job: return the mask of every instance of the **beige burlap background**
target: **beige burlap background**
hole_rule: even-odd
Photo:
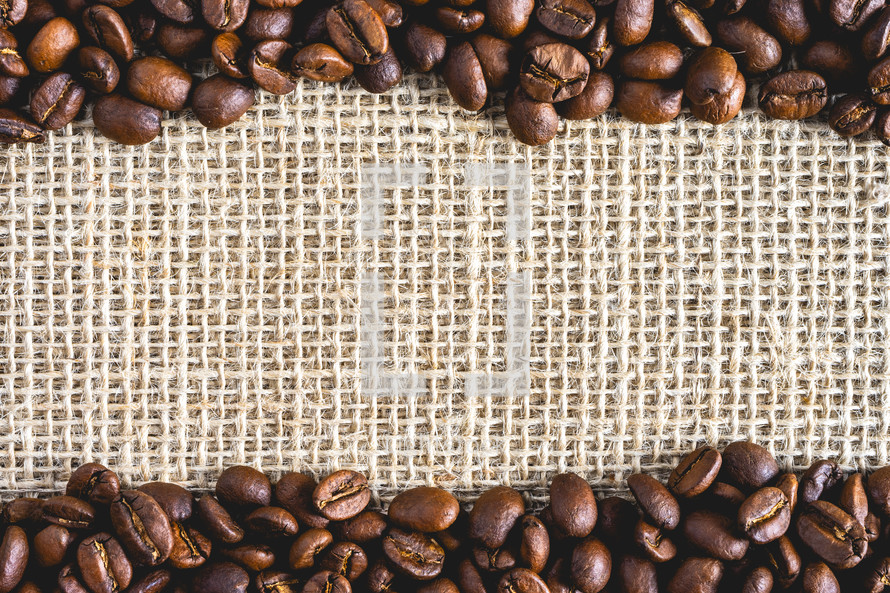
[[[499,481],[539,490],[552,471],[577,470],[607,491],[639,469],[662,471],[694,445],[754,437],[791,465],[828,455],[862,468],[890,462],[890,224],[888,151],[872,141],[843,141],[820,123],[775,123],[752,112],[719,129],[685,118],[649,129],[610,116],[566,126],[554,143],[534,150],[512,142],[500,109],[479,117],[461,113],[433,80],[412,77],[390,94],[375,97],[353,87],[303,85],[293,98],[262,97],[256,110],[225,132],[207,132],[185,117],[167,122],[161,138],[146,148],[116,147],[82,124],[40,146],[8,148],[2,158],[0,230],[0,394],[0,490],[30,492],[59,488],[71,467],[85,460],[105,461],[130,482],[161,478],[207,488],[222,467],[243,462],[271,471],[360,468],[385,495],[407,484],[435,483],[466,493]]]

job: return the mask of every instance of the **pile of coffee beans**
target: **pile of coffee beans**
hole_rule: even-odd
[[[841,135],[852,136],[871,130],[890,146],[890,7],[873,0],[0,0],[0,106],[0,143],[33,142],[73,121],[86,103],[92,101],[94,126],[104,135],[123,144],[145,144],[159,135],[164,111],[175,112],[190,107],[199,121],[210,129],[236,122],[253,104],[255,86],[279,95],[293,92],[300,78],[336,83],[353,76],[370,93],[384,92],[400,82],[404,64],[419,72],[439,71],[456,102],[466,110],[481,111],[505,90],[507,120],[518,140],[536,146],[555,138],[560,118],[588,120],[614,105],[630,121],[654,124],[672,120],[686,103],[697,118],[715,125],[729,121],[740,111],[749,86],[759,85],[758,106],[771,117],[788,120],[812,117],[827,107],[831,97],[838,97],[828,113],[828,124]],[[190,73],[195,61],[211,59],[218,72],[197,82]]]
[[[598,499],[588,482],[572,472],[554,476],[549,485],[549,504],[534,513],[520,491],[500,485],[481,493],[467,513],[449,491],[426,485],[397,493],[384,512],[368,508],[372,496],[366,476],[352,470],[337,471],[318,481],[303,473],[284,473],[274,485],[266,475],[248,466],[229,467],[220,475],[214,492],[197,495],[173,483],[151,482],[132,490],[123,489],[116,473],[92,462],[72,473],[65,494],[46,499],[20,498],[7,503],[0,514],[3,530],[0,545],[0,593],[352,593],[765,593],[783,591],[802,593],[877,593],[890,590],[890,466],[870,474],[844,474],[833,461],[819,460],[800,475],[782,472],[768,450],[751,442],[734,442],[721,451],[704,445],[680,460],[665,484],[647,474],[632,474],[626,481],[634,500],[614,496]]]

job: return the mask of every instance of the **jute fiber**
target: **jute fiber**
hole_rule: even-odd
[[[500,108],[476,117],[456,109],[443,88],[427,78],[409,77],[404,85],[377,98],[357,88],[304,83],[292,97],[263,96],[244,120],[221,132],[207,132],[187,116],[167,121],[160,139],[145,148],[111,144],[83,122],[37,146],[7,148],[1,160],[0,259],[0,491],[23,493],[59,489],[72,467],[90,459],[109,464],[130,484],[156,478],[207,488],[227,465],[246,463],[273,473],[356,468],[366,472],[383,497],[408,484],[435,483],[467,495],[500,481],[540,493],[554,471],[579,471],[604,492],[620,487],[625,476],[641,469],[663,473],[693,446],[749,438],[766,445],[790,468],[827,455],[864,470],[890,461],[890,161],[881,144],[837,138],[822,122],[770,122],[754,110],[718,129],[684,116],[672,124],[645,128],[611,114],[589,122],[567,124],[552,144],[534,150],[513,142]]]

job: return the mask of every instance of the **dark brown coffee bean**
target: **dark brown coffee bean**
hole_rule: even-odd
[[[91,593],[81,581],[76,573],[76,569],[73,565],[69,564],[61,569],[57,576],[57,585],[60,593]]]
[[[876,13],[884,7],[884,2],[880,0],[829,0],[828,5],[828,15],[836,25],[850,31],[858,31],[862,29]]]
[[[98,93],[107,94],[114,91],[120,79],[120,72],[114,58],[104,50],[95,46],[82,47],[78,52],[78,65],[80,69],[80,74],[88,86]],[[102,497],[108,497],[104,493]],[[119,483],[117,487],[119,493]],[[113,475],[113,472],[108,472]]]
[[[21,78],[29,75],[29,69],[24,59],[17,50],[18,46],[18,42],[15,36],[10,32],[0,28],[0,75],[4,76]]]
[[[305,474],[293,472],[282,475],[275,487],[275,503],[289,511],[298,521],[302,526],[318,528],[327,528],[329,520],[317,512],[312,501],[312,496],[317,484],[313,478]]]
[[[890,105],[890,56],[875,64],[868,73],[867,78],[868,92],[873,102],[880,105]]]
[[[740,508],[738,514],[738,526],[753,543],[760,544],[765,544],[777,539],[786,533],[791,521],[791,510],[787,499],[781,490],[771,487],[766,487],[757,491],[747,498]]]
[[[352,589],[347,579],[341,575],[327,571],[320,571],[311,577],[306,583],[301,593],[351,593]]]
[[[658,581],[656,567],[654,563],[646,559],[639,558],[633,555],[624,555],[618,563],[616,576],[619,590],[628,593],[658,593]]]
[[[255,7],[250,10],[241,32],[246,39],[255,42],[277,39],[289,39],[293,33],[295,25],[295,14],[292,8],[269,8]]]
[[[652,26],[654,13],[654,0],[617,0],[615,4],[615,10],[612,22],[612,37],[617,44],[623,46],[637,45],[645,40]]]
[[[605,113],[611,104],[614,96],[614,84],[611,75],[598,71],[592,71],[589,76],[587,84],[581,94],[555,105],[558,114],[565,119],[572,120],[584,120],[593,118]]]
[[[354,66],[342,56],[336,49],[329,45],[320,43],[315,43],[303,47],[294,55],[291,65],[291,70],[294,75],[322,82],[339,82],[352,75]]]
[[[440,6],[435,9],[435,17],[438,24],[444,32],[456,35],[465,35],[476,31],[485,23],[485,14],[480,11],[471,9],[464,10],[448,6]]]
[[[221,72],[229,77],[239,79],[248,77],[245,62],[244,48],[241,39],[234,33],[221,33],[213,39],[211,46],[211,57],[214,63]]]
[[[619,84],[615,100],[615,104],[620,113],[631,121],[648,124],[654,124],[665,123],[674,119],[679,115],[682,106],[683,90],[669,87],[660,82],[648,81],[627,80]]]
[[[866,540],[870,543],[876,542],[881,535],[881,519],[877,517],[874,513],[868,513],[862,523],[865,529],[866,535]]]
[[[775,76],[761,86],[758,97],[759,107],[768,115],[776,119],[795,120],[813,116],[824,108],[827,102],[827,84],[824,78],[814,72],[802,70],[793,70]],[[759,481],[771,473],[778,471],[773,460],[773,467],[768,469],[763,465],[747,464],[747,470],[755,473],[751,476]]]
[[[689,100],[697,104],[705,104],[711,102],[718,96],[727,94],[735,83],[738,70],[735,60],[728,52],[719,48],[709,47],[702,50],[692,59],[687,72],[684,91]]]
[[[799,491],[800,500],[805,504],[821,499],[826,491],[834,487],[837,482],[841,479],[842,475],[836,463],[828,460],[821,460],[814,463],[805,471],[800,480]]]
[[[863,590],[872,593],[882,593],[887,590],[890,582],[890,557],[883,557],[875,562],[873,566],[864,577]]]
[[[684,498],[692,498],[706,491],[714,481],[719,473],[722,462],[722,457],[719,451],[708,446],[704,446],[697,449],[682,459],[670,475],[667,484],[668,488],[677,496]],[[659,59],[663,59],[663,52],[658,52]],[[682,64],[682,55],[680,65]]]
[[[538,46],[532,49],[525,56],[520,67],[520,84],[527,95],[538,101],[555,103],[569,99],[581,93],[586,85],[590,69],[587,59],[578,50],[567,44],[555,43]]]
[[[336,526],[336,532],[340,539],[360,544],[366,544],[382,538],[388,526],[387,516],[377,511],[363,511],[354,517],[338,523]]]
[[[536,573],[541,573],[544,569],[549,558],[550,550],[550,538],[546,527],[537,517],[527,515],[520,520],[519,543],[519,559],[523,565]]]
[[[655,525],[664,529],[671,530],[677,527],[681,514],[678,502],[662,483],[646,474],[634,474],[627,478],[627,484],[644,513],[650,517]]]
[[[203,566],[210,556],[212,546],[210,540],[191,526],[186,526],[176,521],[170,521],[173,537],[173,546],[167,562],[174,568],[181,570],[188,570]]]
[[[623,498],[612,496],[602,499],[598,504],[598,518],[595,531],[596,536],[611,546],[617,547],[618,542],[628,542],[638,520],[638,512],[634,504]]]
[[[778,40],[764,29],[751,18],[744,16],[738,16],[721,20],[716,24],[715,33],[722,46],[731,51],[735,52],[741,68],[748,74],[762,74],[777,67],[780,63],[782,58],[782,48]]]
[[[455,102],[463,108],[472,111],[479,111],[485,106],[488,96],[488,90],[481,64],[471,43],[466,40],[450,47],[442,71],[443,80]]]
[[[368,65],[380,61],[389,49],[389,40],[386,28],[379,15],[363,0],[345,0],[335,6],[327,13],[326,20],[327,28],[334,45],[349,60],[357,64]]]
[[[249,530],[260,536],[268,538],[291,537],[297,534],[299,527],[296,519],[289,512],[282,508],[273,506],[269,506],[256,509],[248,514],[244,519],[243,524]]]
[[[30,113],[36,123],[49,130],[57,130],[64,127],[74,119],[79,111],[86,96],[86,89],[75,81],[71,75],[63,72],[56,72],[42,82],[35,90],[30,103]]]
[[[745,494],[736,487],[726,483],[717,481],[713,483],[712,487],[704,494],[704,498],[710,506],[715,506],[719,512],[727,509],[736,512],[746,498]]]
[[[502,573],[517,567],[520,561],[513,549],[507,545],[493,549],[478,545],[473,547],[472,552],[473,561],[480,570],[490,573]]]
[[[236,30],[242,26],[247,18],[247,14],[250,3],[249,0],[201,0],[201,11],[205,21],[210,27],[219,31],[228,32]]]
[[[25,17],[29,4],[27,0],[0,0],[0,28],[5,29],[14,26],[22,21]]]
[[[313,528],[301,534],[294,542],[290,549],[289,558],[289,566],[295,570],[304,570],[314,567],[317,560],[320,556],[333,542],[333,535],[326,529]]]
[[[221,548],[218,551],[224,558],[241,566],[251,572],[258,572],[263,571],[272,567],[276,560],[276,553],[270,546],[263,544],[244,544],[229,548]]]
[[[791,540],[787,536],[783,536],[774,542],[768,545],[765,549],[770,564],[775,574],[776,580],[779,586],[783,588],[790,587],[798,578],[802,567],[800,556]]]
[[[861,524],[865,525],[867,517],[869,513],[868,500],[862,473],[856,473],[849,476],[841,489],[838,502],[838,506],[848,513]]]
[[[782,491],[785,495],[788,502],[788,506],[792,513],[794,512],[797,504],[799,487],[799,483],[795,474],[791,473],[787,473],[780,476],[776,482],[775,487]]]
[[[716,593],[718,586],[723,575],[723,564],[716,559],[691,557],[685,560],[676,571],[667,586],[667,593]]]
[[[872,61],[879,59],[885,56],[890,45],[890,7],[886,7],[881,10],[878,16],[871,20],[869,25],[863,33],[860,46],[863,55],[867,60]]]
[[[158,29],[156,37],[157,44],[170,59],[184,60],[203,50],[210,40],[210,35],[205,27],[181,25],[176,23],[164,22]]]
[[[585,53],[590,61],[591,68],[594,70],[603,70],[614,54],[615,48],[610,38],[611,27],[610,26],[611,20],[607,17],[599,20],[590,36]]]
[[[489,91],[505,89],[515,69],[515,53],[512,43],[484,33],[475,36],[471,41],[480,65]]]
[[[184,488],[176,484],[164,482],[150,482],[139,486],[138,490],[145,493],[154,498],[170,519],[182,523],[187,521],[192,517],[194,499],[191,493]],[[136,61],[131,65],[131,69],[140,62]]]
[[[87,529],[92,527],[95,517],[95,507],[84,500],[68,496],[57,496],[46,500],[42,507],[44,521],[72,529]]]
[[[611,555],[607,547],[600,541],[594,538],[588,538],[576,545],[572,553],[570,568],[571,578],[573,583],[581,593],[600,593],[611,577]]]
[[[129,145],[139,145],[149,143],[160,134],[162,118],[162,111],[117,94],[110,94],[100,98],[93,107],[93,122],[96,127],[103,135],[116,142]]]
[[[18,99],[24,88],[23,81],[26,79],[0,76],[0,106],[9,104]]]
[[[407,490],[397,495],[390,504],[388,511],[389,518],[396,525],[407,530],[419,531],[429,533],[445,530],[453,524],[457,517],[460,509],[458,502],[449,492],[437,487],[422,486]]]
[[[33,557],[41,567],[50,567],[59,565],[64,561],[71,546],[77,538],[75,532],[59,525],[51,524],[41,530],[34,536],[32,548]]]
[[[802,576],[802,589],[803,593],[841,593],[841,589],[837,579],[831,569],[824,563],[819,562],[809,564],[804,570]]]
[[[532,146],[538,146],[550,142],[556,135],[559,123],[559,119],[553,104],[536,101],[527,95],[521,87],[516,87],[507,97],[505,107],[508,124],[514,135],[519,141]]]
[[[772,572],[766,566],[760,566],[753,569],[745,578],[742,584],[741,593],[769,593],[773,590],[774,580]]]
[[[525,31],[535,7],[534,0],[485,0],[485,11],[487,21],[496,36],[506,39],[512,39],[517,37]]]
[[[873,128],[878,139],[887,146],[890,146],[890,111],[884,110],[879,112],[873,125]]]
[[[548,588],[542,579],[535,573],[529,570],[521,568],[517,568],[508,572],[501,577],[496,588],[497,593],[550,593]]]
[[[366,66],[360,65],[355,66],[355,77],[360,86],[370,93],[382,93],[391,89],[401,81],[403,73],[401,64],[392,47],[390,47],[384,55],[382,59],[375,63]]]
[[[447,578],[439,578],[429,583],[421,585],[416,589],[417,593],[461,593],[457,585],[451,580]]]
[[[368,567],[368,558],[363,549],[355,543],[349,542],[337,542],[328,548],[319,561],[318,566],[323,570],[327,570],[341,575],[350,581],[354,581],[362,575]]]
[[[26,58],[32,69],[40,73],[49,73],[60,69],[70,55],[80,44],[80,38],[76,28],[67,18],[58,17],[49,21],[35,34],[26,50]]]
[[[273,571],[264,571],[257,575],[254,581],[254,585],[258,593],[302,593],[304,583],[303,580],[296,576],[287,572],[271,570]]]
[[[688,542],[705,552],[710,556],[728,562],[741,560],[747,552],[749,545],[748,541],[735,535],[733,528],[733,521],[724,515],[709,510],[697,510],[688,514],[683,521],[682,530]]]
[[[190,0],[151,0],[151,3],[158,13],[171,20],[184,24],[190,24],[198,17],[197,2]]]
[[[654,562],[661,563],[668,562],[676,556],[677,552],[676,546],[670,538],[666,537],[662,529],[649,523],[642,519],[637,521],[632,533],[633,541],[637,548],[645,557]]]
[[[223,471],[216,484],[216,498],[225,506],[240,509],[251,507],[270,506],[272,495],[272,489],[270,481],[264,474],[253,468],[245,466],[232,466]],[[237,81],[236,85],[241,86]]]
[[[165,561],[173,548],[173,534],[169,519],[155,500],[147,494],[135,490],[123,491],[120,496],[110,507],[111,522],[122,544],[133,561],[144,566],[155,566]],[[103,117],[106,129],[110,121],[113,133],[124,136],[122,143],[141,141],[151,133],[153,138],[159,128],[160,113],[152,108],[115,95],[110,95],[99,99],[94,112],[94,120],[98,111],[116,111],[113,115]],[[119,130],[128,123],[136,125],[127,132]],[[138,112],[147,112],[154,111],[151,115],[139,116]],[[106,133],[97,119],[96,123],[102,133]],[[103,101],[110,104],[100,109],[100,105]],[[111,102],[121,99],[116,105]],[[153,127],[157,121],[157,128]]]
[[[867,492],[870,500],[876,511],[880,512],[883,516],[890,516],[890,466],[886,466],[874,471],[869,477],[867,483]]]
[[[442,572],[445,556],[445,551],[438,543],[428,535],[418,532],[407,532],[394,527],[383,539],[383,552],[391,564],[399,572],[417,580],[430,580],[438,576]]]
[[[711,45],[712,38],[701,14],[694,8],[681,0],[668,0],[666,8],[668,18],[680,35],[689,45],[697,47],[706,47]]]
[[[573,473],[563,473],[555,476],[552,480],[550,486],[551,513],[554,524],[568,536],[582,538],[586,537],[593,531],[597,521],[597,503],[591,487],[583,478]]]
[[[95,44],[126,62],[132,61],[134,54],[134,44],[129,31],[122,17],[113,9],[104,5],[93,5],[85,10],[82,17],[84,27]]]
[[[127,73],[127,89],[134,98],[144,103],[163,110],[176,111],[184,109],[187,103],[191,89],[192,79],[190,74],[171,61],[164,58],[150,56],[134,61],[130,66]],[[191,510],[190,495],[187,508],[190,516]],[[147,493],[152,491],[139,488]]]
[[[385,560],[381,558],[376,561],[367,572],[366,579],[368,590],[374,593],[388,593],[393,590],[393,584],[397,577],[395,573],[387,564]],[[471,567],[473,565],[467,558],[463,561],[469,563]]]
[[[828,502],[820,500],[810,503],[802,512],[797,522],[797,531],[801,539],[814,553],[831,566],[840,569],[847,569],[857,565],[865,556],[868,546],[864,529],[854,518],[838,507]]]
[[[321,514],[330,520],[341,521],[355,516],[367,506],[371,496],[366,477],[360,473],[350,470],[342,470],[325,477],[316,487],[312,495],[312,500],[315,507]]]
[[[19,584],[27,567],[30,552],[27,534],[21,527],[13,525],[6,529],[0,542],[0,593],[9,593]]]
[[[476,501],[469,515],[469,537],[490,548],[499,548],[506,542],[508,534],[525,511],[525,504],[520,494],[514,489],[504,486],[497,486],[484,491]]]
[[[739,441],[730,444],[723,450],[723,462],[721,475],[725,475],[731,484],[745,490],[752,491],[762,487],[772,480],[778,473],[778,466],[773,456],[764,448],[752,442]],[[786,92],[790,89],[796,91],[795,98],[800,92],[799,87],[807,87],[806,82],[810,82],[812,86],[817,86],[818,81],[805,74],[786,76],[791,73],[785,73],[770,80],[763,88],[768,88],[770,92]],[[824,92],[825,85],[823,80],[821,86]]]
[[[674,44],[667,41],[654,41],[631,50],[621,58],[619,66],[621,74],[630,78],[649,80],[666,80],[676,77],[683,66],[684,55],[681,49]]]
[[[447,47],[447,39],[444,34],[422,23],[412,22],[406,27],[403,40],[404,52],[403,57],[412,68],[420,72],[430,72],[440,63],[444,60]]]
[[[244,538],[244,531],[233,519],[226,509],[213,497],[206,494],[197,501],[195,512],[197,518],[201,521],[205,531],[211,538],[226,544],[237,544]],[[211,123],[218,123],[219,106],[205,114]],[[209,105],[209,99],[202,99],[202,105]],[[214,97],[219,100],[220,95],[216,93]]]
[[[81,542],[77,550],[77,562],[83,583],[94,593],[116,593],[125,589],[129,586],[133,573],[132,567],[122,547],[114,537],[107,533],[100,533],[89,537]]]
[[[877,107],[867,97],[857,94],[850,94],[839,99],[830,110],[828,118],[829,126],[841,136],[850,137],[862,134],[870,129],[876,117]]]
[[[206,593],[246,593],[250,582],[249,575],[241,567],[229,562],[221,562],[206,565],[197,571],[192,581],[192,591]]]
[[[21,497],[13,500],[7,503],[3,508],[1,517],[4,524],[11,525],[21,524],[22,525],[35,525],[43,521],[43,514],[44,500],[30,497]],[[29,124],[34,127],[36,131],[42,135],[42,131],[35,124]],[[8,110],[0,110],[0,113],[13,113]],[[7,115],[3,115],[4,119],[10,117]]]
[[[28,28],[36,30],[43,26],[48,21],[61,15],[61,8],[48,0],[16,0],[3,3],[7,6],[7,13],[12,12],[10,9],[15,5],[19,10],[25,7],[24,16],[19,22],[22,28]]]
[[[805,44],[812,34],[812,28],[807,15],[804,0],[766,0],[765,21],[768,29],[781,41],[790,45],[797,46]]]
[[[540,0],[536,12],[537,19],[544,27],[558,35],[572,39],[581,39],[587,36],[592,30],[596,21],[596,13],[594,7],[586,0]]]
[[[260,88],[277,95],[289,94],[296,89],[296,78],[290,71],[288,60],[293,46],[282,40],[270,40],[258,43],[250,53],[247,60],[247,69],[252,79]],[[271,497],[271,485],[269,491]]]
[[[401,5],[394,1],[386,0],[366,0],[371,7],[379,14],[386,27],[391,28],[396,28],[401,26],[404,22],[404,13]]]

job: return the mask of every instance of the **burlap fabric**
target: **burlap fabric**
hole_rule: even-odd
[[[843,141],[820,123],[772,123],[754,111],[718,129],[684,117],[672,124],[646,128],[610,116],[570,125],[548,146],[532,150],[512,141],[500,108],[479,117],[460,112],[434,80],[412,77],[391,93],[376,98],[354,87],[302,85],[292,98],[263,97],[247,118],[223,132],[207,132],[185,116],[166,123],[161,139],[139,149],[116,146],[81,124],[39,146],[7,148],[2,159],[0,294],[2,491],[37,492],[59,488],[71,467],[89,459],[108,463],[129,483],[158,478],[206,488],[228,464],[247,463],[270,471],[360,468],[384,495],[409,484],[434,483],[468,494],[499,481],[539,492],[552,472],[573,469],[608,491],[638,469],[663,471],[694,445],[752,437],[772,449],[786,465],[803,465],[823,455],[862,469],[890,462],[890,227],[888,151],[873,141]]]

